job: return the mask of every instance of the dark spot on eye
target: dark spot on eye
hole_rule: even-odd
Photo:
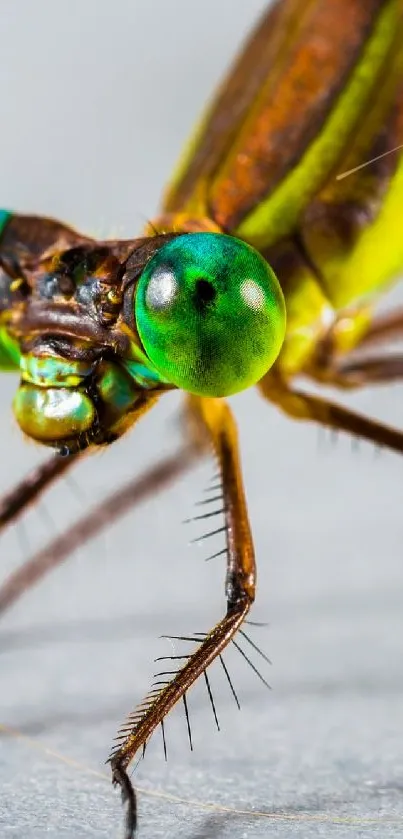
[[[194,299],[195,308],[199,311],[204,311],[213,304],[216,297],[216,290],[210,281],[203,279],[198,279],[195,284]]]

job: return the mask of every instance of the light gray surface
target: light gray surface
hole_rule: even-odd
[[[347,438],[334,443],[313,428],[296,426],[250,392],[232,400],[239,422],[246,484],[259,564],[259,591],[253,618],[271,625],[249,631],[273,659],[273,668],[263,668],[274,689],[268,693],[234,650],[227,657],[243,708],[239,714],[219,669],[210,673],[222,729],[218,734],[201,684],[189,695],[195,750],[189,753],[183,715],[178,712],[166,723],[170,761],[165,766],[158,733],[135,777],[139,785],[150,792],[140,796],[141,839],[239,839],[257,837],[399,837],[403,829],[402,462],[386,452],[377,457],[367,444],[354,453]],[[29,740],[0,737],[0,836],[30,839],[116,836],[121,817],[119,797],[110,787],[104,762],[119,723],[149,686],[153,658],[172,649],[159,635],[205,630],[223,609],[223,565],[202,563],[209,546],[188,548],[187,541],[201,531],[180,526],[212,474],[208,463],[171,490],[123,520],[25,597],[0,623],[0,722],[18,728]],[[265,3],[257,0],[206,0],[199,4],[176,0],[71,0],[64,2],[18,0],[1,5],[1,199],[3,206],[55,215],[88,230],[132,236],[156,209],[158,197],[189,128],[248,25]],[[132,434],[78,470],[75,477],[85,500],[64,483],[45,498],[41,508],[2,540],[2,576],[19,564],[26,555],[92,503],[171,448],[179,397],[170,395]],[[45,454],[22,440],[9,415],[15,380],[4,376],[0,416],[0,485],[7,489]],[[400,387],[354,395],[348,402],[375,416],[400,424],[403,416]],[[83,765],[67,764],[44,747]],[[181,802],[158,797],[158,792],[177,795]],[[270,819],[244,811],[270,812]]]

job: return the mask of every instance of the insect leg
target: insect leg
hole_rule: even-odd
[[[258,386],[263,396],[282,409],[289,416],[299,420],[312,421],[329,428],[349,433],[356,437],[365,439],[379,446],[388,448],[396,452],[403,453],[403,433],[381,422],[373,420],[329,400],[290,387],[285,381],[267,375],[260,381]]]
[[[333,344],[331,332],[318,346],[317,351],[308,365],[302,372],[310,378],[320,383],[344,389],[358,388],[370,384],[375,384],[391,382],[403,379],[403,352],[384,352],[380,350],[375,354],[372,350],[373,345],[381,347],[386,343],[396,342],[403,339],[403,310],[399,310],[375,318],[354,349],[344,354],[337,351],[337,344]],[[365,351],[370,347],[370,355]]]
[[[383,355],[368,357],[361,357],[356,353],[347,356],[342,360],[326,369],[326,384],[344,389],[350,389],[362,387],[371,384],[389,383],[394,381],[403,380],[403,353]],[[311,374],[313,378],[323,382],[322,376],[316,376],[314,369]]]
[[[152,467],[98,504],[95,508],[85,514],[71,527],[57,536],[8,577],[0,588],[0,614],[10,607],[21,595],[41,579],[44,575],[67,559],[73,552],[127,512],[131,507],[145,500],[156,492],[163,489],[171,483],[193,463],[198,453],[190,446],[184,446],[181,450]]]
[[[380,314],[374,318],[367,331],[363,336],[360,342],[358,349],[362,347],[366,347],[370,345],[400,340],[403,338],[403,308],[398,308],[397,310],[384,314]]]
[[[132,839],[136,828],[136,801],[134,792],[126,770],[136,753],[142,748],[156,728],[179,700],[186,697],[186,692],[228,644],[240,627],[252,604],[255,596],[255,560],[239,461],[236,426],[229,407],[223,400],[191,396],[188,402],[190,415],[209,438],[213,446],[221,472],[225,507],[225,527],[227,543],[227,568],[225,590],[227,605],[226,614],[200,642],[197,647],[173,677],[156,692],[151,693],[125,724],[123,742],[114,749],[110,757],[113,782],[120,786],[125,810],[125,839]]]
[[[0,500],[0,530],[13,521],[29,506],[34,503],[42,492],[76,463],[78,458],[83,454],[75,454],[68,457],[62,457],[55,455],[38,466],[10,491],[4,495]]]

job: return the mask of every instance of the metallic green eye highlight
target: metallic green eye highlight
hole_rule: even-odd
[[[200,395],[218,397],[234,394],[256,383],[267,371],[278,356],[285,335],[285,303],[277,278],[263,257],[249,245],[231,236],[213,233],[194,233],[177,237],[162,247],[147,264],[138,282],[135,299],[135,313],[138,332],[148,357],[161,375],[181,389]]]

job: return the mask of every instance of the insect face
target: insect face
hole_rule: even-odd
[[[176,387],[197,395],[219,397],[236,393],[256,383],[275,362],[285,335],[285,303],[278,280],[264,258],[245,242],[221,233],[199,232],[156,236],[127,242],[83,245],[42,256],[38,264],[26,271],[26,293],[14,306],[8,334],[19,343],[21,383],[14,401],[14,413],[22,430],[37,441],[71,451],[112,441],[126,430],[145,403],[162,390]]]

